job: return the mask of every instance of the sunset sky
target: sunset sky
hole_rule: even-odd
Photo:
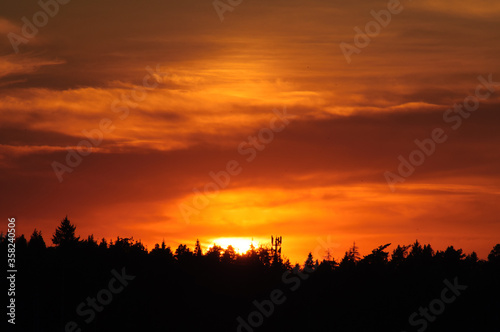
[[[90,233],[99,238],[133,237],[147,244],[149,249],[163,240],[174,248],[181,242],[193,247],[197,237],[205,247],[219,239],[236,237],[270,243],[270,235],[282,235],[284,255],[302,264],[310,250],[322,257],[326,241],[338,260],[354,240],[364,256],[383,243],[408,244],[418,240],[442,251],[450,244],[485,258],[494,245],[500,242],[500,83],[477,89],[481,77],[500,82],[500,3],[488,1],[403,0],[387,25],[347,61],[340,43],[355,45],[356,26],[364,32],[366,24],[375,20],[370,11],[388,10],[388,1],[348,1],[244,0],[224,13],[222,22],[212,1],[128,0],[76,0],[50,7],[52,15],[36,15],[41,9],[36,0],[0,3],[0,209],[4,218],[0,230],[6,233],[8,216],[17,218],[17,234],[31,235],[34,228],[40,229],[47,243],[65,215],[77,226],[77,234],[86,238]],[[435,144],[435,151],[392,191],[383,175],[387,172],[398,174],[399,156],[406,158],[418,147],[413,141],[429,139],[435,128],[442,128],[448,140]],[[193,189],[204,191],[204,186],[213,181],[209,173],[225,172],[228,162],[235,160],[241,173],[230,176],[229,184],[207,198],[209,204],[186,218],[181,211],[197,197]],[[83,132],[102,132],[102,141],[89,150],[82,150],[81,163],[58,177],[53,165],[67,165],[68,148],[77,151],[79,143],[87,139]],[[454,130],[443,114],[478,91],[487,96]],[[252,160],[240,152],[258,132],[273,135]],[[36,34],[24,25],[35,18],[42,21]],[[13,47],[14,34],[25,41]],[[272,123],[281,131],[271,131]]]

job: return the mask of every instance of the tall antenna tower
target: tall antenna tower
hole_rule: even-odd
[[[271,253],[273,257],[273,263],[282,263],[281,252],[282,240],[282,236],[276,236],[274,239],[272,235],[271,238]]]

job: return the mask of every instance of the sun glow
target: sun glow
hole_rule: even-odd
[[[219,246],[226,249],[230,244],[238,254],[242,254],[246,252],[250,249],[252,243],[256,249],[259,245],[259,242],[254,240],[255,239],[240,237],[225,237],[212,240],[210,245],[211,247],[214,243]]]

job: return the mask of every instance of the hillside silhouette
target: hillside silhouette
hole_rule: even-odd
[[[36,228],[28,240],[22,234],[15,242],[18,273],[16,283],[16,331],[317,331],[441,331],[500,331],[500,243],[493,247],[486,260],[479,260],[474,252],[466,254],[450,245],[445,251],[434,251],[429,244],[414,243],[402,245],[384,244],[374,249],[371,254],[361,257],[355,244],[344,253],[340,261],[334,261],[329,250],[323,257],[315,257],[310,253],[304,253],[304,264],[293,266],[281,251],[282,237],[274,236],[270,245],[252,246],[245,254],[239,254],[230,246],[225,249],[215,245],[203,252],[198,240],[194,241],[194,250],[184,243],[172,248],[163,242],[148,251],[140,241],[119,237],[112,241],[96,240],[92,235],[82,240],[76,235],[76,227],[66,216],[56,228],[48,242]],[[2,234],[0,240],[1,252],[7,252],[8,237]]]

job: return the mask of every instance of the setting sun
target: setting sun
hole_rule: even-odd
[[[237,253],[242,254],[249,250],[252,243],[256,249],[262,241],[257,241],[252,238],[236,237],[224,237],[222,238],[218,238],[211,241],[211,247],[214,243],[220,246],[225,249],[230,245],[232,246]]]

